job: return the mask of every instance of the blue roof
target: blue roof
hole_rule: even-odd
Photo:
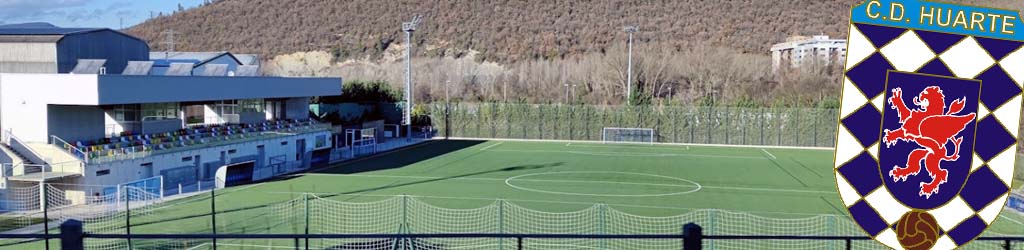
[[[169,67],[171,63],[190,63],[197,64],[202,61],[199,60],[191,59],[159,59],[155,60],[150,60],[154,62],[154,67]]]

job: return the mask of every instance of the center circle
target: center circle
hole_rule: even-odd
[[[668,176],[652,174],[611,171],[561,171],[557,172],[531,173],[510,177],[505,180],[505,184],[510,187],[521,190],[542,193],[566,195],[589,196],[616,197],[650,197],[680,195],[687,194],[699,191],[703,188],[699,183],[686,179]],[[522,186],[522,182],[542,182],[563,184],[572,183],[578,183],[591,184],[595,185],[595,189],[605,189],[615,185],[656,187],[661,188],[667,187],[674,188],[688,188],[681,191],[670,191],[650,193],[632,194],[620,194],[596,193],[573,191],[563,191],[547,189],[526,187]],[[530,179],[527,177],[548,176],[553,175],[585,176],[590,175],[630,176],[655,180],[667,180],[672,183],[634,182],[596,180],[551,179]],[[521,184],[514,184],[518,181]]]

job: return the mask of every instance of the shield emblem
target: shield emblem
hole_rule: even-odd
[[[1010,193],[1015,164],[1024,79],[1023,35],[1017,35],[1016,28],[1024,25],[1015,11],[914,0],[870,0],[851,8],[851,20],[834,166],[839,194],[854,221],[871,237],[887,246],[898,249],[954,249],[976,239],[998,216],[1011,197]]]

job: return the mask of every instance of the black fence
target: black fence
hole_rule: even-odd
[[[683,250],[702,250],[706,240],[805,240],[838,241],[845,243],[845,249],[852,249],[852,241],[867,241],[872,239],[865,236],[797,236],[775,235],[704,235],[701,226],[692,223],[684,225],[680,234],[506,234],[484,233],[434,234],[93,234],[84,232],[82,222],[75,220],[69,220],[60,225],[60,234],[0,234],[0,239],[41,239],[47,241],[46,248],[50,248],[49,239],[60,239],[60,249],[67,250],[86,250],[84,240],[88,238],[98,239],[145,240],[162,239],[166,240],[181,239],[206,239],[212,241],[211,249],[217,249],[217,239],[289,239],[294,241],[294,249],[309,249],[309,239],[386,239],[398,241],[413,241],[417,239],[443,238],[452,239],[488,238],[515,239],[516,245],[508,248],[521,250],[525,248],[524,242],[531,239],[622,239],[641,240],[646,239],[679,240]],[[975,241],[988,241],[1001,242],[1002,249],[1012,249],[1013,242],[1024,242],[1024,237],[980,237]]]

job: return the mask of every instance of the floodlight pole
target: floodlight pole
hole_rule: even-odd
[[[632,74],[632,54],[633,34],[638,31],[638,26],[627,26],[623,29],[628,35],[628,53],[627,80],[627,84],[626,101],[627,105],[631,105],[631,96]]]
[[[445,101],[446,99],[445,106],[445,140],[449,140],[450,128],[449,118],[450,112],[450,107],[449,90],[450,80],[446,80],[445,85]]]
[[[407,45],[408,46],[405,51],[405,69],[406,67],[405,77],[406,112],[405,117],[407,124],[407,141],[411,141],[412,137],[412,116],[413,100],[412,79],[411,56],[411,52],[413,48],[413,44],[411,39],[412,35],[416,28],[416,26],[420,20],[420,16],[416,15],[411,21],[402,23],[402,29],[405,33],[405,37]]]

